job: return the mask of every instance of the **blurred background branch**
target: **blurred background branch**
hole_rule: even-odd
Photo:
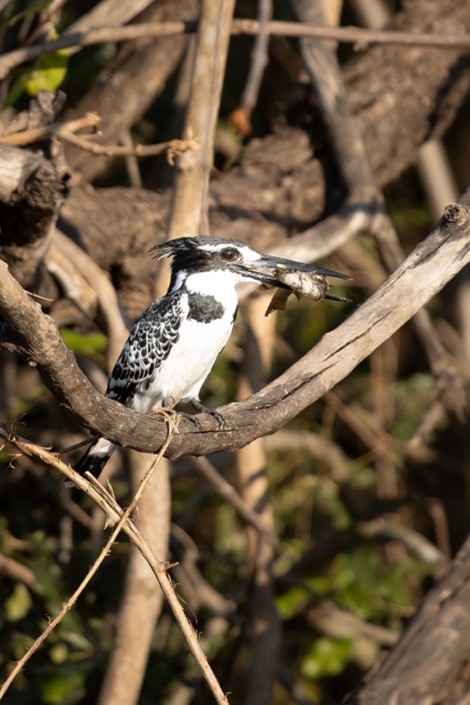
[[[339,293],[353,298],[357,306],[288,301],[287,311],[265,318],[268,294],[246,286],[234,334],[203,389],[208,406],[222,407],[229,428],[219,432],[211,418],[201,414],[201,431],[184,419],[168,453],[175,461],[161,464],[134,516],[151,570],[127,538],[120,539],[78,602],[9,690],[10,703],[161,703],[205,705],[213,700],[155,581],[155,554],[179,563],[171,569],[178,593],[169,598],[177,614],[183,604],[219,682],[232,704],[369,702],[397,697],[405,705],[437,699],[445,705],[463,705],[468,690],[467,549],[458,550],[468,535],[468,433],[464,408],[469,384],[468,257],[469,226],[468,115],[470,17],[466,0],[340,1],[295,0],[291,5],[252,0],[225,3],[155,0],[32,3],[28,0],[0,1],[0,289],[1,295],[0,416],[38,444],[35,457],[0,449],[0,599],[0,670],[5,678],[44,627],[44,614],[57,614],[104,545],[104,512],[86,498],[78,504],[61,492],[52,448],[66,448],[72,464],[88,439],[84,426],[138,450],[118,452],[105,469],[119,503],[128,502],[152,453],[165,441],[165,424],[103,399],[101,393],[128,329],[153,298],[165,291],[169,274],[147,255],[149,247],[172,237],[203,232],[246,241],[257,249],[332,267],[354,277]],[[374,672],[388,649],[393,654]]]

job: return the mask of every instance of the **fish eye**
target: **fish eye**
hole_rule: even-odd
[[[233,261],[240,258],[240,254],[239,250],[234,247],[225,247],[220,251],[220,255],[224,260],[229,261]]]

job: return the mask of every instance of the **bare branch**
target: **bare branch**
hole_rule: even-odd
[[[451,703],[461,703],[468,702],[470,643],[470,536],[453,562],[444,578],[426,597],[424,602],[401,638],[381,665],[348,702],[351,705],[371,705],[377,703],[399,703],[403,705],[423,705],[430,702]],[[423,667],[426,663],[426,677],[423,678]]]
[[[85,128],[96,128],[100,122],[100,117],[95,112],[87,113],[84,117],[69,121],[65,124],[58,123],[54,123],[30,129],[20,130],[8,133],[0,136],[0,144],[15,146],[23,146],[33,143],[50,139],[53,136],[59,136],[63,133],[67,134],[72,133]]]
[[[341,42],[357,44],[361,48],[376,44],[415,46],[452,50],[459,49],[470,49],[470,37],[466,34],[457,34],[453,35],[425,33],[414,33],[380,30],[371,30],[355,27],[318,27],[303,23],[272,21],[267,24],[268,33],[275,36],[316,38],[323,41],[333,40]],[[193,21],[169,21],[160,23],[136,24],[120,27],[102,27],[85,31],[73,31],[56,40],[11,51],[0,58],[0,79],[4,79],[12,69],[21,64],[57,50],[74,47],[83,48],[91,45],[109,42],[122,42],[151,37],[165,37],[196,32],[197,24]],[[257,35],[260,30],[260,22],[252,19],[234,19],[231,30],[233,35]]]
[[[199,152],[189,151],[181,155],[176,162],[176,171],[171,212],[168,230],[168,239],[208,232],[207,203],[210,172],[213,165],[214,139],[230,35],[230,24],[233,16],[234,0],[229,0],[221,4],[208,0],[203,0],[201,7],[201,13],[198,29],[194,67],[183,136],[187,140],[197,139],[201,147]]]
[[[233,506],[242,519],[255,528],[258,533],[262,536],[264,540],[272,544],[277,544],[278,540],[277,536],[272,527],[265,522],[262,516],[249,506],[231,484],[230,484],[205,457],[190,459],[191,465],[212,487],[226,502]]]
[[[207,683],[219,705],[228,705],[228,701],[221,689],[215,677],[199,644],[197,636],[192,626],[186,617],[177,595],[167,574],[168,564],[160,561],[156,558],[145,539],[129,518],[123,524],[122,528],[132,542],[139,550],[150,566],[169,604],[187,642],[189,648],[200,668]],[[80,475],[62,461],[54,454],[43,448],[21,438],[0,426],[0,436],[18,448],[21,452],[30,457],[35,457],[62,473],[91,498],[106,514],[113,525],[122,519],[122,511],[115,501],[95,479],[93,483]]]
[[[242,402],[221,408],[227,425],[223,431],[214,428],[215,422],[211,417],[201,416],[201,430],[196,430],[193,423],[183,421],[167,455],[173,458],[186,454],[199,455],[220,450],[235,450],[261,436],[273,433],[351,372],[357,365],[405,323],[449,282],[470,260],[470,189],[458,203],[448,207],[436,228],[409,256],[381,287],[338,328],[322,338],[318,345],[280,377],[261,391]],[[137,413],[99,395],[78,368],[73,355],[63,344],[53,320],[43,314],[38,304],[32,301],[9,273],[5,263],[0,263],[0,310],[5,318],[27,344],[30,356],[41,369],[44,379],[59,401],[93,432],[106,437],[120,445],[152,453],[159,449],[165,438],[163,423]]]

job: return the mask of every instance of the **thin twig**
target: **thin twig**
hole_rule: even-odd
[[[362,48],[375,44],[417,46],[452,50],[470,48],[470,37],[466,34],[409,33],[405,32],[378,30],[371,30],[355,27],[319,27],[304,23],[272,21],[267,24],[269,35],[291,37],[304,37],[355,44]],[[154,37],[165,37],[196,32],[197,25],[196,21],[166,21],[168,22],[134,24],[121,27],[102,27],[84,32],[74,32],[67,34],[56,40],[14,50],[3,55],[0,60],[0,79],[4,79],[12,69],[21,64],[57,50],[71,48],[81,48],[99,43],[132,41],[138,39]],[[235,35],[257,35],[261,24],[255,19],[234,19],[232,25],[231,32]]]
[[[56,123],[26,130],[11,133],[0,136],[0,143],[12,146],[22,146],[44,140],[48,139],[54,135],[60,136],[61,132],[73,133],[81,129],[92,128],[97,128],[100,122],[100,118],[96,113],[90,112],[83,117],[70,121],[65,124]]]
[[[256,36],[251,56],[251,61],[250,68],[246,84],[242,96],[240,106],[231,116],[232,122],[235,120],[235,115],[239,114],[239,118],[238,126],[242,128],[241,133],[246,134],[251,133],[250,117],[253,110],[257,103],[259,91],[265,68],[268,62],[269,31],[268,26],[270,20],[272,16],[272,0],[258,0],[259,31]]]
[[[91,137],[95,138],[96,134],[83,136],[79,136],[74,133],[82,128],[96,128],[100,122],[100,117],[95,113],[88,113],[83,118],[77,119],[64,124],[57,123],[28,130],[20,131],[0,136],[0,144],[6,144],[12,146],[23,146],[48,139],[53,136],[89,152],[98,155],[120,157],[146,157],[158,155],[167,150],[170,163],[176,155],[184,152],[189,149],[200,149],[197,141],[193,139],[174,139],[161,143],[149,145],[103,145],[90,141]]]
[[[157,466],[161,460],[172,438],[175,431],[174,427],[169,427],[167,439],[157,456],[151,464],[128,507],[122,512],[120,518],[107,541],[85,577],[71,596],[62,606],[58,614],[51,620],[46,628],[27,650],[20,660],[16,663],[14,668],[0,688],[0,701],[12,683],[31,657],[41,646],[55,628],[72,608],[93,577],[96,573],[110,551],[118,535],[130,516]]]
[[[254,527],[264,540],[272,544],[278,544],[278,537],[271,527],[265,522],[262,516],[250,507],[235,489],[217,470],[208,459],[203,456],[198,458],[194,457],[190,457],[190,462],[193,467],[217,492],[224,500],[231,504],[240,516],[249,524]]]
[[[191,624],[187,619],[170,579],[167,574],[168,564],[160,561],[156,558],[142,535],[128,516],[122,526],[123,530],[144,556],[153,572],[170,606],[183,634],[189,648],[199,666],[210,689],[219,705],[228,705],[228,701],[221,688],[199,644],[197,636]],[[74,482],[76,486],[87,494],[106,514],[114,525],[122,518],[122,511],[115,501],[103,487],[98,484],[99,492],[94,483],[78,474],[71,467],[64,463],[54,454],[42,447],[21,438],[0,425],[0,435],[26,455],[31,457],[35,457],[57,470]],[[5,691],[5,683],[0,691],[0,699]],[[170,432],[167,437],[168,442],[172,436]],[[9,685],[11,681],[11,674],[7,681]]]
[[[128,157],[130,156],[143,157],[157,156],[167,150],[169,154],[169,160],[171,160],[175,154],[179,154],[191,149],[195,150],[201,147],[196,140],[192,139],[180,140],[182,139],[174,139],[159,144],[145,145],[137,144],[133,146],[117,145],[103,145],[91,142],[85,137],[76,135],[68,130],[66,125],[57,132],[57,136],[61,139],[96,155]]]

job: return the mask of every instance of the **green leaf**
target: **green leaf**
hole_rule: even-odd
[[[292,618],[304,608],[309,598],[308,592],[303,587],[294,587],[276,599],[276,607],[281,619],[284,620],[288,620]]]
[[[56,90],[62,83],[66,76],[68,64],[68,52],[64,50],[57,51],[38,58],[25,83],[25,89],[31,97],[38,94],[40,90],[52,91]]]
[[[335,676],[342,672],[349,659],[350,654],[353,641],[349,638],[339,639],[319,638],[311,647],[304,657],[301,664],[301,671],[303,676],[310,679],[317,679],[327,676]]]
[[[61,328],[60,331],[61,336],[66,345],[76,354],[86,357],[91,357],[97,353],[101,353],[105,351],[107,342],[107,339],[105,335],[101,333],[90,335],[82,335],[67,328]]]
[[[42,700],[46,703],[65,705],[76,702],[83,697],[83,690],[84,676],[83,669],[74,669],[68,668],[60,671],[49,677],[46,677],[43,681],[41,689]]]
[[[18,583],[15,586],[11,595],[4,601],[4,612],[8,621],[12,622],[16,622],[24,618],[28,613],[32,606],[32,598],[27,588],[22,584]]]
[[[15,104],[25,90],[30,96],[35,96],[41,90],[53,91],[59,87],[63,81],[67,73],[68,59],[68,52],[65,50],[58,50],[58,51],[39,57],[31,69],[21,74],[12,86],[5,99],[4,103],[4,107],[8,107]]]

